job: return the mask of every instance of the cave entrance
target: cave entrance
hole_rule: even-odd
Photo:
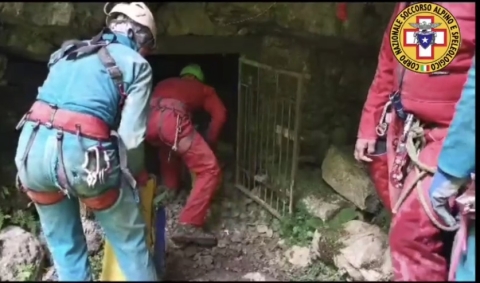
[[[231,161],[229,165],[234,166],[233,160],[235,156],[237,125],[237,105],[239,60],[240,54],[236,53],[217,53],[213,54],[160,54],[146,57],[152,68],[153,78],[153,87],[162,80],[172,77],[178,77],[182,68],[189,64],[194,63],[200,65],[205,76],[205,83],[215,89],[219,97],[227,109],[227,119],[219,138],[223,155],[220,161],[226,162]],[[199,132],[201,133],[206,131],[210,122],[210,116],[204,111],[198,111],[192,115],[193,122]],[[158,174],[159,170],[159,163],[155,153],[155,149],[146,145],[147,157],[146,163],[147,169],[150,173]],[[190,188],[190,177],[185,167],[182,176],[182,187]]]
[[[301,108],[304,80],[308,79],[308,75],[279,69],[244,58],[240,58],[239,69],[239,83],[237,127],[237,138],[235,187],[260,204],[278,218],[282,217],[293,212],[295,181],[297,175],[300,137]]]
[[[235,187],[260,204],[278,218],[292,212],[295,183],[298,165],[299,146],[300,140],[299,135],[302,97],[304,82],[309,77],[305,74],[278,69],[246,58],[238,54],[164,54],[151,56],[147,58],[152,68],[154,85],[164,79],[177,76],[185,65],[195,63],[200,65],[205,75],[206,84],[214,87],[227,109],[227,120],[219,139],[230,148],[231,155],[219,160],[233,163],[231,169],[235,171]],[[193,121],[201,132],[207,128],[210,118],[207,113],[200,112],[193,115]],[[158,160],[155,155],[148,152],[154,148],[147,149],[147,169],[153,173],[157,173],[159,168]],[[185,168],[182,179],[184,183],[182,187],[190,187],[189,175]]]

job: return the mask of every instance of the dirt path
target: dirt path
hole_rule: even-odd
[[[272,220],[271,216],[266,214],[262,209],[245,197],[241,193],[231,186],[224,186],[223,190],[215,200],[209,220],[209,225],[219,238],[218,246],[211,249],[200,248],[193,246],[179,248],[170,242],[167,259],[167,280],[212,281],[249,281],[256,278],[256,281],[273,280],[288,280],[287,275],[277,266],[283,252],[279,244],[278,234],[266,225],[271,224]],[[168,231],[172,231],[175,227],[177,218],[186,198],[185,194],[180,196],[177,202],[171,204],[168,208],[169,214]]]

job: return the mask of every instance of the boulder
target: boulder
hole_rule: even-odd
[[[0,231],[0,281],[35,281],[40,279],[41,273],[45,258],[45,253],[38,239],[32,234],[19,227],[13,226],[8,226]]]
[[[99,224],[92,220],[84,218],[82,218],[82,223],[85,236],[89,253],[91,255],[98,253],[101,249],[103,245],[104,239],[104,234]]]
[[[326,183],[332,187],[335,191],[343,197],[351,202],[360,209],[372,213],[377,212],[381,207],[380,202],[376,194],[373,184],[370,179],[363,166],[354,159],[353,154],[353,149],[346,147],[341,148],[331,145],[322,164],[322,176]]]
[[[313,195],[307,195],[306,197],[302,198],[301,202],[302,202],[306,209],[308,213],[320,219],[325,222],[331,219],[344,207],[345,203],[343,200],[338,197],[334,197],[334,198],[330,200],[326,200],[322,198],[317,197]]]
[[[58,281],[58,275],[56,271],[54,266],[50,266],[45,272],[42,277],[42,281]]]
[[[344,224],[344,232],[338,241],[341,247],[338,252],[334,257],[335,266],[340,270],[345,272],[356,281],[383,281],[391,279],[392,269],[390,258],[390,253],[387,244],[388,237],[379,227],[357,220],[353,220]]]
[[[286,251],[285,251],[284,255],[289,263],[293,265],[293,267],[299,268],[303,268],[307,267],[311,264],[312,258],[310,253],[310,249],[308,247],[292,246],[291,248]]]

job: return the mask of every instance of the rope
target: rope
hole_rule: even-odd
[[[422,180],[428,175],[433,175],[437,171],[437,167],[430,167],[419,160],[419,154],[426,144],[423,127],[417,119],[413,124],[408,134],[406,142],[406,149],[408,156],[413,164],[416,175],[415,179],[411,183],[408,187],[404,187],[397,202],[392,210],[394,214],[398,212],[399,209],[405,200],[414,189],[417,192],[419,200],[425,212],[434,225],[438,228],[445,231],[457,231],[460,225],[448,226],[444,225],[438,221],[422,190]]]
[[[387,121],[387,117],[388,113],[387,113],[389,110],[391,105],[391,101],[390,101],[386,103],[383,109],[380,119],[380,121],[376,128],[376,133],[379,137],[383,137],[385,134],[388,127],[388,125],[389,121]]]

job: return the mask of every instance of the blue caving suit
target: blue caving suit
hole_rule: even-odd
[[[455,183],[464,183],[470,179],[470,174],[475,172],[475,57],[473,63],[469,71],[468,78],[463,90],[461,98],[456,107],[456,112],[453,120],[450,126],[448,134],[444,142],[438,163],[438,170],[434,177],[430,191],[431,196],[444,182]],[[456,274],[456,281],[475,281],[475,221],[469,228],[467,242],[467,250],[461,259]]]
[[[152,71],[148,62],[139,54],[135,43],[127,37],[109,32],[100,37],[105,41],[115,41],[105,47],[122,72],[126,98],[119,123],[116,119],[118,113],[120,96],[114,83],[96,53],[74,60],[63,58],[51,65],[57,52],[53,54],[50,60],[50,72],[43,85],[39,88],[37,100],[56,106],[61,109],[92,115],[102,120],[112,129],[117,129],[127,151],[129,169],[133,176],[137,176],[143,165],[143,142],[145,136],[148,104],[151,92]],[[105,210],[94,211],[96,220],[99,222],[112,246],[125,276],[129,281],[158,281],[153,261],[146,245],[146,227],[139,207],[137,190],[123,181],[116,137],[101,143],[101,147],[108,155],[112,168],[106,174],[104,182],[97,182],[92,188],[87,185],[87,175],[82,168],[85,157],[85,148],[99,145],[99,141],[65,132],[63,140],[63,156],[66,178],[77,195],[84,197],[91,197],[112,189],[120,188],[119,197],[113,205]],[[92,276],[87,247],[80,216],[79,198],[70,196],[52,205],[36,205],[44,235],[53,257],[60,281],[92,281]],[[59,161],[56,139],[57,130],[43,126],[39,127],[28,155],[28,162],[22,166],[22,159],[35,126],[33,122],[28,121],[24,124],[19,140],[15,160],[22,186],[36,192],[47,192],[58,191],[61,186],[57,172]]]

